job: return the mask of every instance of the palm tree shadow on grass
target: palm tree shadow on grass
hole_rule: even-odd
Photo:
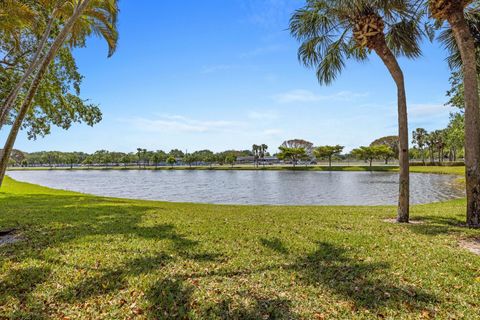
[[[231,299],[227,299],[218,304],[216,310],[212,313],[216,316],[222,319],[240,319],[245,320],[268,319],[286,319],[290,320],[299,319],[299,316],[292,311],[291,302],[286,299],[275,297],[262,297],[255,295],[251,295],[245,298],[252,302],[248,305],[240,305],[240,306]]]
[[[133,204],[116,199],[94,198],[75,195],[14,195],[1,200],[7,214],[0,216],[0,224],[5,225],[19,223],[31,229],[29,242],[14,245],[14,249],[8,249],[8,253],[21,260],[31,258],[44,259],[42,253],[44,249],[62,245],[66,242],[93,235],[124,235],[169,241],[176,253],[173,258],[162,253],[129,260],[113,268],[99,271],[89,278],[65,289],[58,294],[59,299],[70,302],[117,291],[127,286],[127,276],[144,274],[162,268],[178,259],[192,259],[200,262],[214,261],[221,256],[217,253],[199,252],[198,242],[178,233],[174,225],[166,224],[145,227],[141,225],[142,217],[151,210],[160,211],[169,209],[160,204],[150,205],[140,202]],[[403,308],[418,309],[428,304],[437,302],[435,297],[415,288],[398,286],[393,279],[388,279],[381,273],[389,268],[388,264],[359,261],[349,257],[346,250],[331,244],[322,242],[313,253],[281,266],[270,266],[265,270],[253,266],[243,270],[218,271],[197,276],[202,277],[219,276],[226,277],[237,274],[249,274],[272,270],[278,268],[289,269],[300,275],[301,280],[309,285],[320,286],[327,288],[344,299],[353,301],[356,307],[374,310],[384,306],[395,309]],[[212,314],[248,319],[262,314],[273,315],[269,318],[275,319],[275,310],[281,310],[283,314],[295,317],[289,311],[289,302],[275,298],[250,297],[256,302],[248,306],[234,306],[234,301],[222,300],[219,307],[212,309]],[[148,300],[151,306],[152,317],[162,319],[162,308],[154,307],[160,303],[155,296],[169,294],[174,296],[169,301],[173,316],[178,305],[184,305],[183,301],[190,299],[193,289],[178,276],[178,279],[162,281],[153,285],[149,291]],[[287,254],[286,248],[280,239],[261,239],[261,244],[281,254]],[[15,214],[19,208],[25,208],[25,216],[20,218],[7,212],[12,208]],[[30,282],[18,279],[16,286],[33,286]],[[63,225],[52,233],[50,229],[52,225]]]
[[[94,296],[99,296],[124,289],[128,287],[127,277],[132,276],[137,276],[159,271],[171,263],[175,263],[176,258],[170,255],[160,253],[153,256],[143,256],[129,260],[125,263],[121,264],[114,268],[110,268],[102,270],[74,285],[67,288],[58,294],[57,298],[70,303],[74,302],[83,301]],[[185,259],[195,260],[201,262],[208,262],[215,261],[219,255],[212,253],[200,253],[197,255],[187,255],[186,257],[180,256]]]
[[[6,214],[0,216],[0,226],[4,228],[20,226],[20,230],[30,238],[27,244],[38,249],[54,246],[58,243],[64,243],[88,236],[95,235],[123,235],[149,239],[170,240],[174,248],[181,251],[198,245],[197,241],[189,239],[185,236],[175,231],[175,226],[171,224],[162,224],[151,226],[140,226],[143,217],[151,210],[158,212],[167,209],[158,204],[154,205],[134,204],[119,199],[95,198],[78,195],[65,195],[67,196],[34,194],[25,196],[19,195],[12,196],[2,199],[2,205],[6,210]],[[53,225],[62,225],[62,227],[51,230]],[[18,217],[18,213],[23,211],[26,215]],[[9,210],[13,211],[16,215],[8,215]]]
[[[35,290],[37,286],[48,280],[51,271],[49,268],[41,267],[30,267],[26,268],[11,270],[0,282],[0,306],[10,298],[16,299],[18,302],[18,307],[11,316],[11,318],[22,319],[47,319],[48,317],[45,312],[45,309],[43,304],[35,298],[33,298],[32,294]]]
[[[275,297],[260,297],[254,294],[245,293],[241,295],[241,299],[226,298],[217,303],[213,304],[206,308],[194,310],[195,303],[193,297],[195,290],[194,286],[186,282],[181,277],[170,279],[164,279],[154,284],[146,293],[146,298],[149,304],[147,309],[149,318],[156,319],[189,319],[193,318],[210,319],[240,319],[245,320],[268,319],[295,319],[299,318],[291,311],[290,301]]]
[[[89,277],[76,284],[65,289],[57,295],[57,299],[68,302],[74,302],[83,301],[94,296],[98,296],[103,295],[126,288],[128,285],[126,278],[128,276],[136,276],[161,269],[172,261],[172,257],[165,254],[160,254],[153,256],[149,256],[132,259],[116,267],[99,271],[96,275]]]
[[[151,319],[188,319],[191,314],[191,308],[192,296],[194,292],[194,286],[185,284],[181,279],[165,279],[154,284],[146,293],[146,298],[149,303],[147,311]]]
[[[113,268],[91,271],[93,275],[74,285],[66,288],[56,295],[60,300],[71,302],[79,300],[85,300],[93,296],[103,295],[117,291],[128,286],[127,276],[145,274],[162,268],[167,264],[178,259],[191,260],[198,262],[214,262],[224,257],[220,254],[215,252],[204,252],[199,246],[199,242],[178,232],[173,224],[159,224],[151,226],[145,226],[141,225],[143,217],[153,210],[157,212],[167,210],[160,204],[150,205],[140,202],[136,204],[119,199],[97,198],[87,197],[80,195],[61,195],[33,194],[31,195],[13,195],[1,200],[3,206],[6,210],[6,214],[0,216],[0,225],[21,225],[20,230],[23,234],[24,240],[12,246],[2,248],[5,258],[14,257],[21,260],[32,258],[41,260],[45,259],[42,252],[86,237],[93,236],[126,235],[126,239],[133,237],[163,241],[167,241],[175,255],[169,255],[160,252],[154,256],[150,255],[128,260]],[[31,281],[21,278],[17,278],[15,286],[35,288]],[[49,258],[49,262],[58,265],[67,265],[61,258],[57,259]],[[66,267],[74,269],[78,266],[68,265]],[[25,212],[22,216],[18,217],[18,212]],[[88,270],[94,266],[83,266]],[[9,210],[14,213],[14,215],[9,214]]]
[[[281,240],[278,238],[266,239],[268,238],[261,238],[260,241],[263,246],[268,248],[278,253],[283,254],[288,254],[288,250]]]
[[[394,309],[406,308],[411,310],[423,308],[429,304],[436,303],[437,299],[432,295],[427,293],[420,289],[408,286],[400,286],[394,279],[388,278],[388,273],[384,272],[390,267],[387,263],[374,263],[356,260],[348,257],[346,250],[326,242],[319,242],[318,247],[314,252],[298,260],[294,267],[303,281],[310,285],[320,285],[327,288],[344,299],[352,301],[357,309],[377,310],[382,307],[388,307]]]
[[[425,223],[420,224],[412,224],[406,225],[411,231],[420,234],[424,235],[433,236],[447,234],[459,234],[465,231],[467,227],[466,223],[464,221],[464,215],[458,215],[458,218],[454,217],[428,216],[415,218]]]

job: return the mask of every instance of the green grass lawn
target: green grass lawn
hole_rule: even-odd
[[[480,236],[479,231],[463,228],[465,200],[459,200],[413,207],[411,216],[424,224],[401,225],[385,222],[384,218],[395,218],[395,207],[308,207],[232,206],[166,203],[105,198],[55,190],[7,179],[0,195],[0,229],[17,228],[22,241],[0,247],[0,319],[277,319],[480,319],[480,257],[459,247],[458,240]]]

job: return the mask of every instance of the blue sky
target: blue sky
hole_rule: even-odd
[[[359,64],[352,61],[334,84],[328,87],[320,87],[313,71],[304,68],[298,63],[296,53],[298,45],[286,31],[290,14],[304,2],[297,0],[186,0],[122,0],[120,7],[120,40],[118,50],[112,58],[106,59],[107,47],[100,39],[91,39],[86,48],[76,50],[75,54],[81,72],[85,77],[82,88],[82,96],[100,104],[104,115],[102,123],[92,128],[79,124],[66,131],[54,129],[49,137],[29,142],[24,134],[19,135],[16,147],[25,151],[53,150],[90,152],[100,149],[120,151],[132,151],[138,147],[169,150],[175,147],[190,151],[207,148],[217,151],[228,149],[248,149],[253,144],[267,143],[274,152],[284,139],[303,138],[318,144],[344,144],[348,149],[369,143],[380,136],[396,134],[396,88],[382,63],[373,55],[368,63]],[[406,79],[411,129],[421,126],[429,130],[446,126],[451,108],[444,106],[449,74],[444,51],[438,43],[424,43],[424,57],[414,61],[400,60]]]

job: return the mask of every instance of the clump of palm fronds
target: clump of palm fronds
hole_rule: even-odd
[[[441,21],[446,20],[447,17],[450,16],[452,12],[456,11],[460,8],[463,8],[473,2],[473,0],[429,0],[429,7],[430,15],[434,18]]]
[[[371,13],[373,14],[361,15],[356,19],[354,27],[353,34],[358,46],[364,48],[366,47],[371,49],[374,45],[378,38],[378,35],[381,35],[383,40],[383,36],[385,25],[383,19],[379,15]]]

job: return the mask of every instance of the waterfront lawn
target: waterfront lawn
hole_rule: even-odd
[[[152,202],[104,198],[54,190],[7,179],[0,195],[0,229],[15,228],[20,241],[0,247],[0,319],[181,319],[189,318],[210,319],[223,318],[236,319],[434,319],[480,319],[480,257],[459,247],[459,240],[479,237],[479,231],[463,228],[465,200],[412,207],[412,217],[423,224],[401,225],[383,221],[395,216],[395,207],[306,207],[230,206]]]

